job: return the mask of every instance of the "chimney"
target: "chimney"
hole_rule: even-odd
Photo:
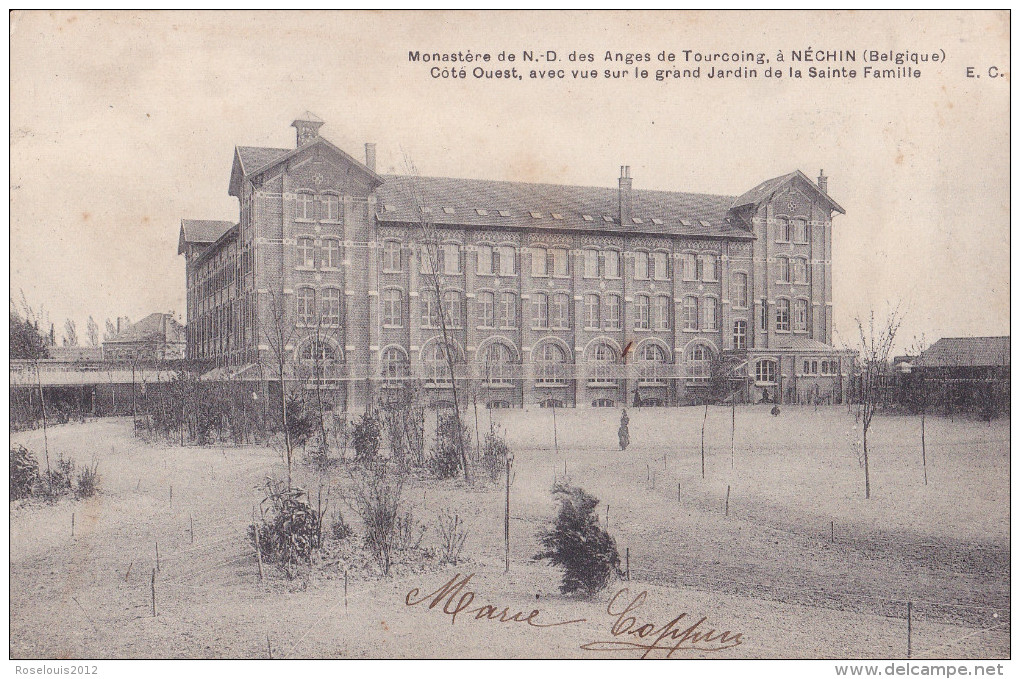
[[[318,137],[318,130],[325,122],[310,112],[306,111],[304,114],[293,121],[291,126],[296,128],[296,147],[301,147],[312,141]]]
[[[376,171],[376,143],[365,143],[365,163],[368,168],[374,172]]]
[[[621,172],[619,180],[619,217],[621,225],[624,226],[631,224],[632,208],[632,180],[630,170],[630,166],[621,166]]]
[[[822,169],[819,174],[817,181],[817,185],[822,192],[827,194],[827,178],[824,174],[824,170]]]

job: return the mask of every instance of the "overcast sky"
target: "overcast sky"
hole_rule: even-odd
[[[799,168],[812,178],[824,167],[831,195],[847,210],[834,224],[834,298],[837,330],[849,335],[855,315],[899,301],[907,314],[901,338],[1009,334],[1009,81],[987,77],[989,65],[1008,72],[1009,22],[1006,13],[852,14],[398,14],[14,13],[11,24],[11,288],[47,310],[58,329],[71,316],[83,335],[86,317],[136,319],[157,310],[185,314],[184,262],[176,253],[180,218],[237,220],[238,202],[226,194],[234,145],[294,146],[293,119],[307,108],[326,121],[321,134],[360,159],[365,141],[378,142],[380,172],[402,172],[404,150],[425,175],[615,186],[620,165],[631,165],[635,188],[738,195],[763,180]],[[945,64],[922,64],[919,80],[679,80],[570,80],[570,51],[594,53],[596,68],[634,69],[603,63],[604,52],[683,51],[763,51],[775,67],[775,52],[809,48],[856,49],[860,72],[865,49],[946,53]],[[567,81],[432,80],[425,65],[408,63],[408,51],[556,51]],[[982,78],[965,77],[968,65]]]

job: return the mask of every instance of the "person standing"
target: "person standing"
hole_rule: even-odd
[[[625,451],[628,446],[630,441],[629,436],[629,417],[625,408],[624,407],[622,414],[618,431],[619,443],[621,451]]]

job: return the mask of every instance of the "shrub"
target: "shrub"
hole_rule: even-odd
[[[467,449],[470,445],[470,431],[461,423],[455,415],[440,416],[432,454],[428,462],[430,470],[439,479],[447,479],[456,477],[462,468],[461,444]]]
[[[286,411],[287,419],[287,427],[292,446],[304,446],[311,437],[317,426],[317,422],[301,398],[294,396],[287,399]]]
[[[331,529],[332,535],[336,541],[341,543],[345,541],[350,537],[354,535],[354,530],[345,520],[340,510],[338,509],[334,512]]]
[[[94,462],[91,467],[87,466],[82,468],[77,478],[74,490],[74,494],[77,499],[82,499],[92,497],[97,493],[99,485],[100,477],[98,474],[98,462]]]
[[[599,503],[598,499],[578,487],[563,483],[557,483],[551,492],[559,504],[558,514],[553,526],[545,530],[540,536],[541,545],[545,550],[534,556],[534,560],[548,560],[554,565],[563,567],[563,581],[560,587],[562,593],[580,592],[586,596],[591,597],[606,587],[614,574],[620,575],[620,560],[615,541],[598,522],[595,509]]]
[[[64,460],[61,455],[58,459],[54,468],[50,470],[47,481],[48,492],[54,496],[72,492],[72,488],[73,480],[76,474],[76,466],[73,460]]]
[[[10,483],[10,500],[12,501],[29,497],[32,493],[40,478],[39,465],[33,454],[21,444],[10,447],[9,477]]]
[[[249,526],[248,537],[253,546],[257,545],[264,559],[286,567],[302,560],[310,561],[312,553],[321,546],[321,515],[308,504],[306,491],[297,487],[287,488],[285,482],[267,478],[264,485],[266,496],[262,503],[262,520]]]
[[[351,433],[352,443],[355,449],[357,462],[362,463],[371,462],[377,457],[380,446],[381,432],[380,419],[374,414],[366,411],[355,424]]]
[[[362,520],[365,528],[364,543],[382,569],[384,574],[389,574],[393,553],[398,548],[400,539],[399,523],[403,505],[402,496],[404,477],[401,473],[391,474],[385,464],[377,464],[349,471],[352,479],[353,507]],[[404,521],[405,530],[408,524]]]
[[[482,464],[492,482],[497,482],[505,472],[507,458],[512,453],[505,439],[495,431],[491,431],[485,435],[483,449]]]
[[[440,562],[448,564],[457,564],[467,536],[467,531],[463,529],[463,522],[457,514],[451,514],[448,510],[444,510],[437,522],[437,528],[440,535]]]

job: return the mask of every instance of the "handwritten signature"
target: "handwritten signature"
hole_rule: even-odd
[[[681,613],[668,622],[660,626],[652,622],[639,623],[635,613],[643,606],[648,596],[646,591],[639,592],[623,609],[618,601],[626,601],[631,594],[626,587],[616,593],[610,601],[606,610],[615,620],[610,628],[614,640],[594,641],[580,646],[585,651],[642,651],[641,658],[647,658],[655,651],[667,651],[666,658],[681,650],[697,650],[716,653],[742,644],[742,634],[703,627],[707,617],[702,617],[692,624],[687,624],[692,620],[687,613]]]
[[[462,575],[458,573],[437,590],[421,596],[418,588],[410,589],[405,598],[405,604],[410,607],[422,604],[431,599],[427,606],[430,610],[442,605],[441,611],[450,617],[451,624],[456,624],[458,615],[462,614],[470,619],[503,623],[524,623],[535,628],[546,628],[584,622],[585,618],[547,623],[538,622],[537,618],[541,615],[541,610],[533,609],[527,614],[520,610],[511,613],[511,608],[507,606],[501,607],[497,604],[487,604],[471,607],[476,597],[475,592],[465,588],[475,574]]]

